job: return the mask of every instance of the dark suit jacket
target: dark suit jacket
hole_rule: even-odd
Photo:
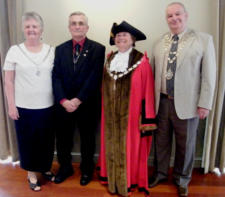
[[[93,98],[100,93],[100,87],[101,85],[103,68],[105,55],[105,47],[97,42],[90,40],[86,38],[84,45],[77,63],[74,66],[73,59],[73,48],[72,39],[56,47],[54,65],[52,74],[53,92],[55,98],[55,102],[58,104],[62,98],[70,99],[75,98],[75,97],[79,99],[84,103],[89,101]]]

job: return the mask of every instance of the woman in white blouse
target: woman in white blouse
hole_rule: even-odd
[[[41,42],[41,37],[43,30],[43,21],[39,14],[32,12],[26,12],[22,18],[22,25],[25,41],[18,45],[11,46],[7,54],[4,65],[5,77],[5,89],[8,105],[8,112],[10,117],[15,121],[20,159],[20,167],[28,171],[28,180],[30,188],[35,191],[40,191],[41,187],[37,177],[36,172],[40,172],[46,179],[53,181],[54,175],[50,172],[53,157],[54,145],[54,135],[52,127],[53,98],[52,91],[51,73],[54,59],[54,48]]]

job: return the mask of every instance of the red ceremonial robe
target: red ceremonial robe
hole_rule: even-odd
[[[129,66],[126,72],[122,73],[109,72],[109,66],[111,61],[114,57],[115,53],[110,54],[107,60],[103,76],[103,91],[101,127],[101,147],[99,160],[100,170],[100,177],[102,184],[107,183],[109,191],[112,193],[118,193],[124,196],[128,196],[132,190],[136,187],[141,191],[148,195],[148,158],[152,140],[152,136],[148,135],[150,130],[157,129],[154,121],[155,117],[154,104],[154,81],[152,72],[148,57],[134,49],[133,48],[129,58]]]

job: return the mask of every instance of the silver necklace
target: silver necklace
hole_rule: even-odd
[[[40,66],[44,61],[45,63],[45,61],[47,58],[50,52],[51,47],[50,45],[48,51],[43,59],[39,64],[33,61],[26,53],[20,46],[21,45],[17,45],[20,50],[26,58],[36,66],[36,73],[35,71],[36,76],[40,76],[41,75]]]

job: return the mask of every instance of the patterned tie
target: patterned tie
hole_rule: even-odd
[[[76,64],[78,60],[80,53],[80,46],[81,48],[80,44],[77,43],[74,48],[74,64]]]
[[[167,93],[169,96],[174,97],[174,79],[176,70],[177,56],[178,41],[179,39],[178,35],[175,34],[172,38],[173,41],[171,47],[168,57],[167,71],[166,76],[166,81]]]

